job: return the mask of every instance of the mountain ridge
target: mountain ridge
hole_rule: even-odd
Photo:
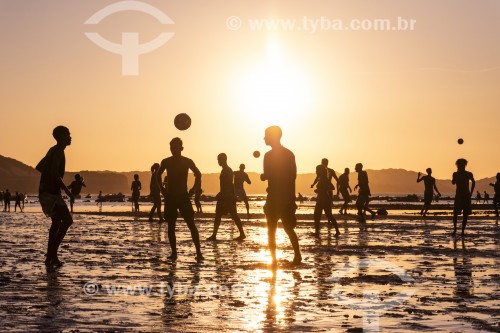
[[[121,192],[125,194],[129,193],[134,174],[138,174],[142,184],[142,194],[149,194],[149,186],[151,174],[149,171],[138,171],[118,172],[106,170],[102,171],[95,171],[83,170],[78,172],[72,171],[66,173],[64,178],[65,184],[70,184],[77,172],[84,177],[87,187],[83,189],[82,194],[97,193],[101,190],[105,193],[116,193]],[[367,170],[369,176],[372,193],[377,195],[390,194],[422,194],[424,189],[423,183],[416,183],[417,172],[398,168],[390,168],[378,170]],[[0,155],[0,190],[6,190],[33,193],[38,193],[39,173],[34,168],[14,159]],[[314,191],[310,187],[316,175],[312,173],[297,174],[296,191],[306,195],[313,195]],[[202,187],[205,194],[216,194],[219,189],[219,173],[207,173],[202,175]],[[260,174],[256,172],[248,172],[252,185],[244,185],[248,194],[265,194],[267,183],[260,181]],[[449,179],[436,179],[437,187],[443,195],[451,195],[455,193],[455,188]],[[482,193],[486,190],[491,196],[493,189],[488,185],[496,180],[493,177],[476,180],[476,188]],[[350,173],[350,184],[353,189],[357,182],[356,173]],[[190,172],[188,182],[191,186],[194,180]]]

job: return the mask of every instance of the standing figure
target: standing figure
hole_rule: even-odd
[[[293,265],[301,264],[302,258],[300,251],[298,238],[294,230],[296,226],[296,219],[295,212],[297,208],[295,201],[295,184],[297,172],[295,158],[294,154],[288,149],[281,145],[282,129],[277,126],[271,126],[266,129],[264,138],[265,144],[271,147],[271,150],[266,153],[264,157],[264,170],[260,177],[262,181],[268,181],[267,194],[264,210],[267,222],[269,247],[272,258],[273,266],[277,265],[276,250],[276,235],[278,220],[281,219],[285,231],[289,238],[294,251]]]
[[[132,194],[133,212],[135,213],[139,213],[139,206],[140,192],[142,189],[142,185],[140,181],[139,180],[139,176],[138,174],[134,174],[134,180],[131,185]]]
[[[338,237],[340,234],[337,223],[335,219],[332,214],[332,192],[334,187],[331,181],[331,177],[330,170],[334,173],[332,170],[327,167],[328,163],[328,159],[323,159],[321,164],[316,167],[316,178],[312,186],[316,185],[317,183],[317,187],[315,191],[317,194],[316,202],[314,211],[315,237],[318,238],[320,237],[320,230],[321,226],[320,221],[323,210],[329,221],[333,224],[336,230],[335,236]]]
[[[489,194],[485,191],[484,192],[484,199],[483,203],[486,204],[488,204],[490,199],[490,198]]]
[[[61,126],[57,126],[53,131],[53,136],[58,143],[49,150],[46,155],[38,164],[36,168],[41,174],[39,190],[39,200],[43,211],[47,216],[51,218],[52,222],[49,232],[47,253],[45,263],[46,266],[61,266],[62,262],[58,258],[58,250],[60,245],[73,221],[69,210],[61,195],[61,188],[71,200],[73,195],[63,182],[63,178],[65,171],[65,155],[64,151],[67,146],[71,145],[71,136],[68,128]]]
[[[70,200],[70,205],[71,213],[73,213],[73,209],[75,200],[75,197],[79,196],[83,187],[86,187],[86,183],[85,185],[84,180],[79,174],[76,174],[74,178],[76,179],[68,186],[68,189],[70,189],[73,196]]]
[[[482,199],[481,193],[479,191],[475,191],[477,192],[476,197],[476,204],[480,204]]]
[[[424,194],[424,204],[422,208],[420,214],[425,217],[431,205],[432,201],[434,197],[434,191],[436,191],[437,195],[441,197],[441,195],[436,185],[436,181],[434,177],[432,177],[432,168],[426,168],[427,175],[421,177],[421,173],[419,171],[417,178],[417,183],[424,181],[424,187],[425,185]]]
[[[9,190],[10,189],[6,189],[5,193],[4,194],[4,212],[10,212],[10,208],[11,194]]]
[[[163,219],[161,211],[161,192],[159,184],[157,180],[157,172],[160,166],[159,163],[155,163],[151,166],[151,170],[150,193],[150,199],[153,204],[149,217],[149,221],[153,221],[153,216],[156,211],[159,218],[159,222],[163,222]]]
[[[227,163],[227,156],[224,152],[217,156],[218,163],[222,168],[220,176],[220,192],[216,195],[217,200],[213,234],[206,240],[215,241],[221,221],[222,215],[229,213],[231,217],[234,221],[239,231],[239,236],[233,240],[239,241],[245,239],[246,237],[242,227],[242,223],[237,213],[235,188],[233,184],[233,172]]]
[[[360,163],[356,163],[355,170],[358,174],[358,183],[355,187],[354,190],[359,188],[358,197],[356,202],[356,206],[358,210],[358,217],[360,222],[365,223],[366,221],[364,214],[364,211],[368,211],[372,214],[372,218],[375,218],[376,212],[368,208],[369,201],[371,194],[367,172],[363,170],[363,165]]]
[[[500,204],[500,173],[497,173],[496,177],[496,181],[493,185],[493,183],[488,184],[494,188],[494,193],[493,202],[495,210],[495,213],[496,217],[499,217],[499,207],[498,207]]]
[[[177,258],[176,233],[175,235],[176,222],[179,210],[190,231],[192,239],[196,248],[196,258],[198,262],[203,260],[199,238],[199,234],[194,221],[194,213],[189,196],[189,192],[194,192],[201,188],[201,173],[192,160],[183,156],[182,157],[183,145],[181,138],[175,138],[170,141],[170,149],[172,156],[167,158],[162,161],[159,168],[157,181],[159,182],[164,171],[166,170],[168,179],[168,184],[167,188],[161,187],[165,198],[164,214],[168,227],[168,237],[172,252],[168,258],[175,261]],[[188,192],[187,185],[188,173],[190,169],[195,177],[195,182],[193,188]]]
[[[244,183],[246,182],[251,185],[251,181],[249,178],[248,174],[244,171],[245,169],[245,164],[240,164],[239,169],[239,171],[234,172],[234,185],[235,191],[237,198],[238,198],[244,201],[246,207],[247,213],[247,218],[250,218],[249,207],[249,203],[248,198],[246,192],[244,188]]]
[[[21,205],[21,194],[16,191],[15,196],[15,212],[17,212],[17,207],[19,207],[20,208],[20,212],[23,212],[23,209]]]
[[[194,192],[194,200],[197,211],[195,212],[198,213],[203,214],[201,202],[201,196],[203,192],[204,191],[200,188]]]
[[[347,214],[347,209],[348,205],[351,201],[350,192],[351,194],[352,190],[349,184],[349,178],[350,170],[349,168],[345,168],[345,172],[341,175],[339,176],[337,184],[337,193],[341,194],[344,201],[344,203],[340,210],[340,214]]]
[[[457,171],[453,173],[452,180],[452,184],[456,186],[456,192],[454,204],[454,214],[453,218],[454,230],[451,236],[456,236],[458,215],[460,215],[463,211],[462,232],[462,238],[465,234],[465,230],[467,223],[468,216],[472,213],[471,206],[471,193],[473,193],[475,186],[475,181],[472,173],[465,170],[468,163],[466,159],[461,158],[456,161]],[[469,188],[469,181],[471,184],[471,188]]]

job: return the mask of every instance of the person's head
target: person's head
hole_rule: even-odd
[[[177,137],[174,137],[170,142],[170,149],[173,156],[180,156],[182,151],[183,151],[183,143],[181,139]]]
[[[459,172],[461,170],[465,170],[466,166],[467,166],[468,162],[466,159],[462,158],[461,158],[456,161],[457,170],[458,168]]]
[[[345,168],[345,173],[348,174],[350,173],[350,169],[349,168]]]
[[[220,153],[217,157],[218,162],[219,166],[223,166],[227,165],[227,155],[224,153]]]
[[[239,171],[244,171],[246,167],[245,164],[240,164],[239,169],[241,170]]]
[[[329,162],[327,158],[323,158],[321,161],[321,164],[326,167],[327,167]]]
[[[154,163],[151,167],[151,171],[152,173],[156,173],[156,172],[159,168],[160,167],[159,163]]]
[[[273,147],[280,145],[280,141],[282,136],[282,131],[280,127],[278,126],[269,126],[265,131],[265,135],[264,140],[266,145]]]
[[[16,196],[20,194],[16,191],[15,194],[16,192]]]
[[[76,181],[80,181],[81,179],[81,178],[80,174],[76,174],[74,178],[75,178]]]
[[[428,175],[431,175],[432,173],[432,169],[431,168],[427,168],[426,171]]]
[[[363,166],[362,163],[357,163],[355,166],[355,171],[358,172],[359,172],[363,170]]]
[[[139,175],[138,174],[134,174],[134,180],[137,180],[135,181],[139,180]]]
[[[71,144],[71,137],[70,132],[68,128],[64,126],[57,126],[53,131],[52,135],[57,142],[58,144],[62,145],[67,146]]]

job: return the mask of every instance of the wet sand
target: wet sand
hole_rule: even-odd
[[[372,308],[379,305],[380,332],[500,332],[500,229],[496,219],[473,217],[464,242],[450,236],[452,222],[447,218],[393,217],[369,221],[365,228],[351,218],[339,221],[342,234],[337,240],[326,226],[322,230],[322,239],[318,241],[312,236],[313,224],[301,215],[297,228],[304,259],[300,266],[291,268],[292,249],[282,228],[278,229],[279,267],[273,271],[266,248],[267,236],[264,220],[259,216],[244,223],[248,238],[243,242],[231,241],[239,234],[231,220],[222,221],[218,243],[202,241],[205,262],[195,263],[194,250],[186,225],[178,220],[177,230],[179,258],[177,262],[166,260],[170,252],[165,225],[124,214],[104,215],[74,214],[75,221],[62,246],[60,257],[66,264],[58,270],[47,271],[43,265],[49,222],[41,213],[12,214],[0,213],[0,331],[21,332],[242,332],[362,332],[364,313],[358,308],[367,302],[367,291],[378,295],[371,303]],[[196,219],[203,240],[211,234],[212,220],[205,217]],[[372,265],[357,268],[352,265],[360,260],[374,263],[383,259],[387,267]],[[404,270],[405,276],[397,275],[390,265]]]

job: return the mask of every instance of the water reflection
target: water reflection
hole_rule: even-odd
[[[473,294],[472,262],[468,254],[463,239],[461,242],[461,251],[457,250],[457,241],[455,238],[454,245],[455,255],[453,259],[454,272],[456,281],[455,295],[460,298],[460,302],[464,301],[464,299],[471,297]]]

